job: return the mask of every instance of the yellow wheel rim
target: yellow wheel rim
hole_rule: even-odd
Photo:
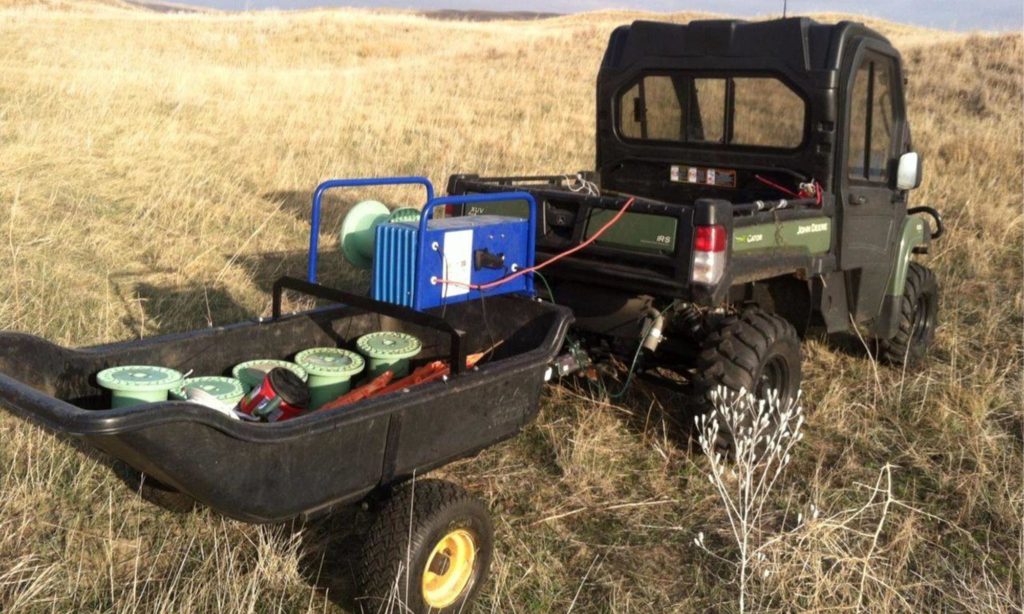
[[[436,609],[443,609],[455,603],[463,594],[469,585],[473,576],[476,557],[476,545],[474,536],[466,529],[456,529],[446,534],[435,546],[425,566],[422,576],[422,591],[424,600],[429,607]]]

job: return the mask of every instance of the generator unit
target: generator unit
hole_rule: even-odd
[[[407,306],[420,310],[476,298],[483,292],[491,295],[517,292],[533,294],[532,275],[523,275],[485,291],[475,288],[507,277],[521,269],[533,266],[533,253],[529,248],[530,228],[527,220],[498,216],[462,216],[432,220],[424,219],[422,225],[403,222],[382,224],[376,227],[371,293],[374,299]]]
[[[347,260],[355,266],[371,269],[371,294],[374,299],[421,310],[498,294],[517,293],[532,295],[534,291],[532,274],[515,274],[534,265],[537,202],[525,191],[446,197],[430,199],[420,211],[408,208],[391,211],[379,201],[363,201],[353,207],[343,222],[340,239],[342,250]],[[530,209],[527,218],[492,215],[445,217],[434,218],[434,212],[440,210],[449,213],[475,203],[503,203],[525,201]]]

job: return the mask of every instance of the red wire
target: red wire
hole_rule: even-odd
[[[764,184],[776,189],[794,198],[799,198],[799,195],[791,190],[760,175],[755,175],[755,179],[756,179]]]
[[[503,278],[484,284],[467,284],[453,280],[441,279],[433,280],[437,283],[449,285],[455,285],[481,291],[502,285],[523,275],[537,271],[559,260],[583,249],[598,239],[603,233],[620,220],[627,210],[635,201],[635,197],[630,197],[613,218],[606,223],[584,242],[537,265],[520,270]]]

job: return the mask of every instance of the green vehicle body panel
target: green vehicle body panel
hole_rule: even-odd
[[[596,243],[610,245],[655,253],[673,253],[676,246],[678,221],[675,217],[638,213],[626,213],[617,223],[606,231]],[[477,204],[467,207],[465,214],[470,215],[498,215],[521,218],[528,218],[528,205],[521,200],[501,201]],[[595,209],[590,211],[586,228],[586,238],[593,236],[601,227],[615,216],[618,211]]]
[[[521,200],[498,201],[476,204],[467,206],[465,213],[467,215],[495,215],[527,219],[529,216],[529,206],[525,201]]]
[[[638,250],[659,253],[671,253],[675,251],[678,220],[672,217],[640,213],[626,213],[615,225],[607,229],[595,243],[626,247]],[[599,229],[613,218],[619,212],[605,209],[595,209],[590,212],[587,222],[586,239],[592,237]]]
[[[734,254],[747,254],[759,251],[799,247],[811,254],[827,253],[832,245],[832,219],[823,217],[736,227],[732,236],[732,250]],[[638,213],[626,213],[618,223],[607,230],[597,242],[655,253],[674,253],[677,241],[677,220],[673,217]],[[896,261],[885,291],[885,295],[902,296],[911,254],[914,248],[927,243],[930,232],[929,221],[919,216],[908,216],[903,223]],[[470,215],[488,214],[515,217],[526,217],[528,213],[527,205],[521,201],[508,201],[475,206],[465,212]],[[590,237],[617,213],[611,210],[593,209],[587,222],[586,237]]]
[[[802,247],[812,254],[826,253],[830,248],[832,240],[832,220],[827,216],[806,219],[739,227],[734,230],[732,240],[733,253],[742,253],[785,248]],[[626,213],[618,223],[606,230],[597,243],[656,253],[674,253],[677,244],[678,220],[674,217],[640,213]],[[465,212],[470,215],[505,215],[515,217],[527,217],[527,204],[519,201],[476,204]],[[589,215],[585,234],[588,239],[616,215],[616,210],[592,209]]]
[[[832,219],[822,217],[738,227],[734,229],[732,239],[732,250],[735,255],[762,250],[772,250],[782,248],[802,247],[812,254],[825,253],[830,249],[832,236]]]
[[[899,297],[903,295],[909,263],[913,248],[927,243],[930,236],[930,226],[927,220],[919,216],[907,216],[902,225],[900,242],[897,251],[895,264],[886,289],[886,295]]]

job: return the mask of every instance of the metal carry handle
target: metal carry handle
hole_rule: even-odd
[[[285,289],[296,291],[312,297],[327,299],[368,312],[380,314],[402,321],[433,329],[448,334],[450,341],[449,357],[452,373],[457,374],[465,370],[466,357],[464,340],[465,332],[452,326],[449,322],[440,317],[406,307],[375,300],[371,298],[291,277],[285,276],[275,280],[272,291],[272,316],[275,320],[281,317],[281,306],[282,294]]]
[[[450,205],[462,205],[478,203],[505,202],[512,200],[522,200],[527,202],[529,210],[528,220],[528,241],[525,268],[533,267],[535,263],[536,241],[536,230],[538,206],[533,195],[527,192],[519,191],[503,192],[447,196],[432,199],[422,207],[419,223],[419,237],[424,236],[433,211],[436,207]],[[419,248],[419,258],[422,263],[428,256],[430,246],[421,240]],[[533,275],[527,275],[527,289],[532,292],[533,288]]]
[[[367,178],[333,179],[325,181],[318,185],[313,195],[312,203],[311,229],[307,269],[307,280],[311,283],[316,283],[317,273],[319,234],[321,219],[321,201],[324,193],[330,189],[386,185],[422,185],[426,189],[427,203],[434,199],[435,192],[432,184],[427,178],[420,176],[399,176],[397,177]]]

